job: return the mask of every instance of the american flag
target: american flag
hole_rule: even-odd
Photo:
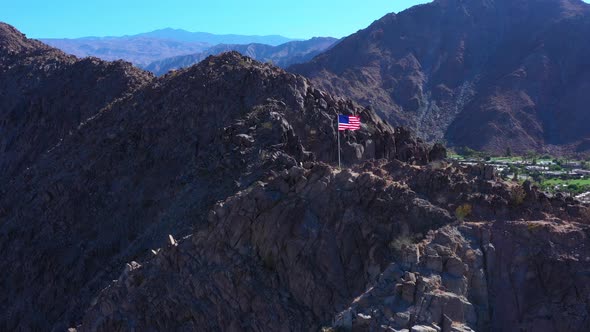
[[[350,130],[359,130],[360,128],[360,117],[356,116],[342,115],[338,115],[338,129],[339,131]]]

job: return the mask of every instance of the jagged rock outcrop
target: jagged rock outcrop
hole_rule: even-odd
[[[315,88],[306,79],[234,53],[209,58],[198,66],[157,79],[142,72],[128,75],[138,86],[119,95],[116,74],[125,74],[127,64],[110,64],[91,59],[78,60],[42,45],[29,58],[26,40],[8,35],[12,51],[3,59],[2,68],[8,68],[6,84],[12,86],[10,75],[31,76],[18,91],[29,89],[34,98],[40,98],[41,108],[33,108],[41,118],[18,113],[19,126],[3,121],[12,131],[2,132],[1,140],[11,142],[7,147],[21,154],[27,167],[6,159],[6,168],[18,167],[11,180],[0,188],[0,245],[4,258],[0,263],[3,275],[0,291],[0,330],[62,329],[77,324],[93,296],[118,274],[119,268],[129,261],[138,259],[167,240],[167,234],[181,237],[201,227],[211,206],[269,174],[314,160],[333,162],[337,160],[335,115],[358,113],[364,125],[360,131],[341,134],[344,166],[372,158],[399,159],[417,164],[429,162],[431,148],[381,121],[373,112],[346,100],[334,98]],[[68,66],[59,64],[59,75],[49,76],[46,87],[43,74],[37,71],[46,67],[52,54],[68,61]],[[46,121],[58,129],[44,131],[37,121]],[[92,112],[93,99],[105,100],[101,107]],[[31,129],[17,134],[22,140],[11,137],[18,127]],[[117,96],[114,101],[99,94],[102,90]],[[12,103],[16,99],[2,97],[0,103]],[[39,145],[31,145],[29,140],[37,135]],[[114,67],[111,79],[102,72]],[[48,111],[56,112],[55,119],[45,116]],[[85,86],[85,81],[95,82],[95,86]]]
[[[587,110],[590,79],[587,62],[590,51],[590,5],[580,0],[437,0],[430,3],[413,7],[397,14],[391,13],[376,21],[368,27],[344,39],[334,47],[305,64],[291,66],[290,70],[307,76],[318,86],[332,94],[346,96],[364,105],[370,105],[392,124],[403,124],[414,129],[422,136],[433,141],[446,140],[449,144],[460,147],[466,146],[503,154],[507,147],[522,153],[532,149],[556,152],[572,151],[589,153],[588,146],[590,114]]]
[[[489,331],[489,313],[486,262],[488,249],[484,252],[476,239],[466,238],[461,230],[472,229],[465,226],[447,226],[435,232],[430,232],[425,240],[417,244],[405,244],[398,248],[398,261],[389,265],[379,277],[377,282],[363,294],[355,299],[349,308],[337,314],[333,326],[347,329],[366,330],[376,330],[381,327],[399,330],[407,329],[422,331]]]
[[[558,304],[553,299],[569,295],[573,283],[541,296],[523,291],[551,279],[555,283],[560,277],[531,271],[536,265],[532,255],[546,264],[568,264],[569,259],[561,256],[576,245],[586,248],[588,242],[585,233],[589,226],[555,218],[544,221],[493,221],[501,216],[479,217],[480,221],[462,224],[451,208],[429,200],[399,176],[399,161],[391,165],[366,163],[357,169],[338,171],[324,164],[308,163],[307,169],[298,167],[275,174],[215,206],[209,214],[208,227],[181,242],[158,251],[152,259],[126,277],[115,282],[98,297],[87,313],[80,331],[103,331],[136,328],[228,330],[316,330],[323,326],[366,331],[385,329],[421,331],[483,331],[512,330],[514,326],[539,327],[537,319],[555,320],[553,326],[539,331],[559,331],[584,327],[585,295],[580,294]],[[493,183],[462,168],[458,173],[450,165],[435,171],[424,166],[406,166],[427,173],[446,173],[452,187],[467,183]],[[568,241],[573,235],[575,239],[560,247],[541,247],[544,241]],[[586,213],[577,221],[590,223],[590,208],[574,204]],[[578,317],[576,322],[559,322],[563,311]],[[520,209],[505,201],[506,209],[518,216]],[[556,316],[541,319],[543,305]],[[544,208],[545,216],[554,215],[558,210],[549,205]],[[546,234],[537,238],[530,232],[542,227]],[[473,215],[484,215],[478,206],[473,206]],[[415,244],[412,239],[426,233],[425,239]],[[514,189],[503,184],[495,183],[510,193]],[[576,251],[581,262],[586,252]],[[520,258],[509,255],[520,251],[524,254]],[[582,275],[575,282],[585,282]],[[520,263],[519,271],[511,270]],[[429,194],[439,190],[431,187]]]
[[[310,164],[311,170],[295,167],[275,175],[268,182],[260,183],[215,206],[209,215],[209,227],[174,247],[162,249],[152,261],[133,273],[130,278],[139,281],[131,284],[119,281],[101,295],[87,315],[83,329],[104,331],[129,328],[148,329],[152,326],[170,330],[189,329],[302,330],[319,329],[320,323],[329,321],[331,313],[342,309],[378,275],[392,255],[389,244],[398,234],[424,232],[432,227],[449,223],[453,220],[449,213],[424,201],[403,185],[377,177],[369,172],[358,174],[348,170],[338,171],[324,164]],[[148,294],[160,294],[156,304],[146,305],[144,298]],[[186,280],[171,287],[160,278],[163,274],[172,280]],[[184,319],[179,320],[175,308],[184,308]]]
[[[511,331],[517,329],[525,331],[584,331],[589,329],[587,298],[590,294],[587,262],[590,258],[588,233],[589,225],[566,223],[554,221],[518,221],[490,223],[469,223],[458,226],[447,226],[429,234],[425,240],[402,248],[402,259],[390,265],[369,290],[355,300],[350,307],[336,315],[334,326],[363,330],[376,330],[385,327],[402,330],[420,326],[429,331]]]

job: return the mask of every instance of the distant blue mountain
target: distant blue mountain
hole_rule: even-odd
[[[211,55],[216,55],[230,51],[236,51],[242,54],[262,62],[271,62],[277,66],[285,68],[293,64],[302,63],[310,60],[315,56],[327,50],[337,43],[338,39],[327,37],[317,37],[303,41],[292,41],[276,46],[257,43],[245,44],[220,44],[210,48],[202,52],[189,55],[183,55],[159,60],[142,67],[158,75],[162,75],[173,69],[178,69],[188,67],[201,61]]]
[[[177,56],[199,53],[218,44],[227,44],[238,45],[255,43],[275,46],[295,40],[278,35],[266,36],[249,36],[232,34],[222,35],[200,32],[191,32],[184,30],[167,28],[150,32],[133,35],[113,37],[85,37],[73,39],[41,39],[44,43],[60,49],[65,52],[79,57],[94,56],[106,60],[115,60],[122,59],[133,63],[138,66],[146,66],[155,61]]]
[[[155,31],[135,35],[132,37],[142,37],[166,39],[187,42],[198,42],[207,43],[212,45],[223,44],[248,44],[255,43],[275,46],[296,40],[278,35],[269,35],[265,36],[228,34],[221,35],[203,32],[191,32],[180,29],[164,28],[166,29],[155,30]]]

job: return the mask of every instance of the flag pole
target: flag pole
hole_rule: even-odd
[[[338,169],[341,169],[340,164],[340,129],[339,127],[337,131],[336,129],[336,135],[338,135]]]

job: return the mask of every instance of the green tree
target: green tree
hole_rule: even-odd
[[[514,180],[515,182],[518,181],[519,171],[519,169],[515,167],[514,170],[513,182]]]
[[[507,147],[506,149],[505,156],[507,157],[511,157],[512,155],[512,151],[510,147]]]
[[[525,155],[525,164],[528,160],[528,162],[534,165],[536,162],[538,158],[538,156],[537,152],[533,150],[529,150]]]

